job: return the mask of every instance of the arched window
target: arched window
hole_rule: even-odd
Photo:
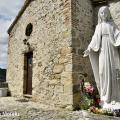
[[[26,36],[30,36],[33,30],[33,25],[30,23],[29,23],[26,28],[25,34]]]

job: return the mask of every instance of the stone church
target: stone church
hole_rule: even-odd
[[[26,0],[24,5],[9,28],[8,31],[9,35],[8,50],[8,59],[7,80],[12,97],[13,96],[25,96],[29,95],[32,99],[41,103],[47,104],[62,108],[72,109],[79,105],[80,101],[80,80],[84,77],[89,80],[94,79],[90,63],[88,58],[83,58],[83,51],[85,50],[91,39],[97,22],[97,12],[100,6],[109,5],[112,16],[117,25],[120,27],[120,0]]]

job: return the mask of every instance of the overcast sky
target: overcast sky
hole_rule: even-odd
[[[16,15],[17,15],[25,0],[0,0],[0,68],[7,68],[7,46],[8,38],[7,29],[8,29],[10,25],[13,21],[14,20]]]

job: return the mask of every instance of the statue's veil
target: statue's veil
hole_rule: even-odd
[[[104,6],[100,8],[98,12],[98,23],[99,25],[102,21],[100,14],[103,9],[105,9],[107,13],[107,20],[108,22],[111,21],[109,22],[113,21],[112,17],[110,13],[109,7],[108,6]]]

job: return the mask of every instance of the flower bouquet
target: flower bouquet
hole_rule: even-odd
[[[84,80],[81,80],[81,85],[80,83],[81,87],[81,92],[82,90],[81,96],[82,94],[81,99],[80,108],[83,109],[87,110],[92,106],[97,106],[98,108],[100,100],[99,95],[97,95],[97,93],[93,84],[91,84],[88,82],[84,82]]]

